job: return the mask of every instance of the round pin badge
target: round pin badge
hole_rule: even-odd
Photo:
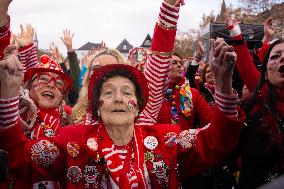
[[[154,150],[158,145],[158,140],[153,136],[148,136],[144,139],[144,143],[145,147],[151,150]]]
[[[45,129],[44,131],[44,135],[47,137],[54,137],[55,135],[55,133],[53,129]]]
[[[172,147],[176,145],[177,143],[177,137],[176,133],[172,132],[170,132],[166,134],[164,138],[165,138],[165,145],[169,147]]]
[[[46,140],[40,140],[40,141],[32,145],[31,150],[31,160],[37,165],[41,167],[47,167],[54,163],[57,158],[59,155],[59,151],[58,147],[54,144]]]
[[[73,182],[71,183],[75,183],[79,182],[83,175],[82,176],[82,172],[81,169],[77,166],[73,166],[69,167],[69,168],[67,172],[67,177],[68,181]]]
[[[76,157],[79,155],[80,151],[80,146],[76,143],[69,142],[67,145],[67,150],[68,154],[75,158]]]
[[[99,150],[98,149],[98,144],[96,139],[94,138],[89,138],[87,141],[87,146],[90,150],[95,151]]]

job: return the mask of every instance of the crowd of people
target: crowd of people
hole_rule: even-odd
[[[230,45],[222,38],[210,39],[209,59],[205,62],[203,57],[205,53],[200,37],[193,60],[186,60],[177,52],[173,51],[180,9],[184,4],[184,0],[163,0],[154,30],[151,47],[142,66],[135,66],[117,51],[106,47],[104,43],[97,49],[90,50],[81,61],[81,67],[72,44],[74,34],[67,29],[63,31],[61,39],[67,50],[67,58],[63,59],[58,48],[53,42],[50,46],[50,55],[46,54],[38,57],[37,50],[33,42],[34,30],[31,25],[21,26],[21,32],[17,35],[11,34],[8,10],[12,0],[0,0],[0,154],[0,188],[32,189],[119,188],[154,188],[227,189],[231,188],[252,189],[274,181],[281,175],[284,167],[284,97],[284,41],[276,37],[272,26],[273,18],[268,18],[264,24],[264,37],[262,42],[253,53],[249,51],[238,23],[230,18],[226,18],[226,26],[234,43]],[[243,82],[244,86],[242,90],[233,88],[233,82]],[[237,70],[241,80],[237,81],[233,73]]]

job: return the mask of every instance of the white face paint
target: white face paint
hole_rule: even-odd
[[[270,83],[277,88],[282,89],[284,89],[284,42],[283,42],[274,46],[270,53],[267,65],[267,77]]]
[[[136,89],[132,81],[127,78],[120,76],[116,76],[109,79],[104,82],[101,88],[100,97],[100,110],[101,118],[105,125],[127,126],[134,125],[135,116],[139,110],[138,111],[137,103],[136,92],[135,94]]]

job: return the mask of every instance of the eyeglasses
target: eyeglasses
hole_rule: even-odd
[[[42,73],[37,76],[38,82],[43,84],[47,84],[51,82],[53,79],[54,84],[60,91],[64,91],[67,87],[65,80],[63,80],[61,76],[51,76],[50,74],[46,73]]]

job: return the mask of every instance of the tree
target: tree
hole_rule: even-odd
[[[189,30],[188,32],[184,32],[178,31],[175,42],[174,52],[176,52],[180,54],[183,58],[187,58],[193,56],[194,52],[194,42],[196,38],[197,34],[197,31],[195,30]]]
[[[238,18],[236,19],[240,22],[241,22],[253,24],[262,24],[267,18],[271,16],[273,19],[273,24],[277,34],[281,36],[283,36],[284,30],[283,32],[284,24],[284,3],[279,3],[284,0],[238,0],[238,2],[239,6],[236,8],[231,5],[227,7],[226,6],[225,1],[223,0],[220,13],[216,18],[214,14],[213,15],[213,11],[208,15],[203,14],[202,20],[200,26],[202,28],[203,28],[211,21],[213,21],[222,22],[221,15],[225,15],[224,14],[225,11],[228,17]]]
[[[238,0],[239,7],[245,11],[249,12],[253,14],[258,14],[260,13],[271,9],[273,5],[282,3],[281,2],[281,0]]]
[[[200,24],[200,28],[204,28],[208,23],[213,22],[216,20],[216,16],[214,14],[213,9],[209,15],[207,15],[203,13],[202,20]]]
[[[282,3],[280,2],[284,0],[238,0],[239,4],[240,9],[241,7],[241,12],[243,15],[241,21],[249,23],[263,23],[268,17],[272,17],[273,19],[273,26],[276,31],[276,34],[283,37],[284,35],[284,5],[283,1]]]

